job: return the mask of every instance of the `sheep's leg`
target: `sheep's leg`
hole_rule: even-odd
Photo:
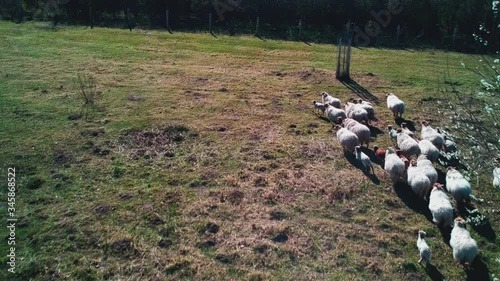
[[[422,260],[422,256],[420,254],[420,259],[418,261],[419,265],[420,264]]]

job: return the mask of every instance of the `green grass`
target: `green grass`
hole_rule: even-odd
[[[1,280],[123,280],[430,280],[424,268],[417,264],[416,236],[419,229],[428,232],[435,267],[449,280],[464,280],[466,271],[454,264],[450,248],[445,244],[437,227],[399,198],[379,165],[375,170],[381,184],[374,184],[344,158],[329,124],[314,115],[310,102],[320,99],[319,92],[326,90],[345,101],[357,95],[334,79],[335,46],[258,39],[246,36],[234,37],[187,33],[168,34],[160,31],[132,31],[100,28],[64,27],[53,31],[41,23],[14,24],[0,21],[0,149],[2,168],[16,167],[18,184],[17,215],[20,220],[17,231],[17,275],[9,275],[3,268]],[[416,122],[427,119],[446,126],[444,119],[431,110],[431,115],[422,115],[422,99],[438,96],[447,70],[463,88],[477,88],[477,76],[460,68],[460,60],[472,65],[477,58],[468,55],[432,50],[354,49],[352,65],[353,78],[382,102],[377,106],[378,126],[383,130],[394,121],[384,105],[385,93],[395,92],[408,103],[408,118]],[[101,96],[90,120],[69,120],[68,116],[79,112],[82,103],[78,95],[77,74],[94,77]],[[499,230],[495,213],[499,208],[499,195],[491,188],[490,170],[480,176],[480,184],[473,183],[475,196],[488,199],[476,207],[490,219],[494,232]],[[129,145],[134,132],[159,128],[179,138],[154,147],[171,149],[171,155],[157,156],[146,140]],[[499,245],[469,227],[481,250],[481,255],[491,274],[500,277]],[[390,141],[384,132],[374,141],[382,147],[388,146]],[[170,130],[174,124],[188,128],[180,135]],[[105,133],[94,137],[87,133],[103,128]],[[127,100],[132,95],[142,97],[141,101]],[[39,178],[41,185],[26,187]],[[7,253],[5,242],[0,245],[1,253]],[[1,204],[0,212],[6,214],[6,204]],[[4,265],[7,260],[3,254],[0,260]]]

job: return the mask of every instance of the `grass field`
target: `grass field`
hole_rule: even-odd
[[[375,165],[376,178],[368,178],[345,158],[329,124],[315,115],[311,104],[325,90],[345,101],[358,95],[334,79],[335,46],[258,39],[253,37],[213,37],[208,34],[176,33],[76,27],[64,27],[54,31],[42,23],[15,24],[0,21],[0,147],[3,187],[7,181],[7,167],[15,167],[17,184],[16,205],[16,274],[6,273],[8,242],[1,242],[1,280],[186,280],[442,280],[493,280],[500,277],[500,247],[495,239],[499,226],[500,195],[492,189],[491,171],[485,171],[473,183],[474,195],[487,200],[475,205],[491,224],[468,228],[482,252],[472,271],[466,271],[454,262],[446,237],[429,219],[429,210],[404,187],[393,188],[381,166]],[[476,58],[470,55],[432,50],[354,49],[351,69],[359,90],[375,102],[379,121],[373,124],[382,130],[372,141],[385,148],[391,144],[385,128],[395,122],[385,106],[385,93],[394,92],[408,104],[406,118],[414,121],[431,120],[435,126],[447,125],[438,103],[446,70],[462,88],[477,88],[478,77],[460,67],[460,61],[473,64]],[[75,118],[82,108],[77,75],[94,77],[100,97],[87,118]],[[417,263],[416,237],[419,228],[427,232],[434,267],[425,268]],[[2,188],[0,210],[6,222],[6,188]],[[5,225],[0,235],[7,237]]]

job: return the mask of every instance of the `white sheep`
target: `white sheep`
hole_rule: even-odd
[[[443,137],[438,131],[431,127],[427,121],[422,121],[421,126],[422,126],[421,131],[421,135],[422,139],[426,139],[430,141],[439,149],[443,149],[444,143],[444,139]]]
[[[420,198],[424,198],[429,191],[432,186],[430,181],[428,177],[422,172],[420,168],[416,166],[416,161],[412,159],[410,165],[407,170],[407,181],[409,185],[412,189],[415,194]]]
[[[346,114],[344,110],[336,108],[337,107],[332,106],[329,104],[324,104],[325,108],[325,117],[331,121],[332,122],[338,123],[339,122],[339,118],[346,118]]]
[[[337,98],[334,97],[330,95],[326,92],[322,92],[322,98],[323,104],[328,104],[340,109],[341,107],[341,101]]]
[[[420,258],[417,263],[421,263],[422,259],[423,260],[428,264],[430,263],[430,259],[431,255],[430,249],[425,240],[425,236],[426,234],[424,231],[420,230],[418,232],[417,247],[419,251],[419,254]]]
[[[388,149],[385,154],[384,169],[389,175],[392,181],[393,182],[397,182],[400,177],[402,176],[405,170],[405,164],[395,152],[392,148],[388,148]]]
[[[452,225],[453,219],[453,208],[450,201],[448,197],[442,188],[442,185],[438,183],[435,183],[430,195],[429,200],[429,210],[431,211],[433,218],[433,222],[439,226],[443,227],[447,227]]]
[[[345,106],[345,110],[347,117],[354,119],[359,122],[365,121],[367,125],[368,123],[369,125],[369,120],[368,113],[363,107],[358,104],[348,102]]]
[[[449,243],[453,251],[453,256],[455,260],[461,264],[465,265],[470,266],[479,252],[479,250],[476,242],[470,235],[469,231],[465,227],[465,220],[460,217],[455,219],[454,227],[451,232],[450,243]]]
[[[338,125],[335,128],[337,131],[336,135],[339,142],[344,150],[345,151],[354,152],[355,147],[359,145],[359,140],[357,136],[356,135],[345,128],[342,127]]]
[[[387,95],[387,107],[392,111],[395,118],[399,117],[403,117],[402,116],[405,110],[405,105],[403,101],[398,98],[398,97],[391,93]]]
[[[500,167],[496,167],[493,171],[493,177],[494,177],[493,181],[493,185],[496,189],[500,189]]]
[[[396,144],[397,142],[397,132],[390,124],[388,127],[388,133],[393,143]]]
[[[354,133],[358,136],[359,141],[362,146],[365,142],[368,148],[370,140],[371,133],[370,129],[366,126],[353,119],[349,118],[347,118],[343,120],[344,127],[348,129],[350,131]]]
[[[421,154],[417,159],[417,167],[419,167],[424,174],[428,177],[431,183],[431,187],[435,183],[436,183],[438,179],[438,175],[437,171],[432,164],[432,162],[426,158],[425,154]]]
[[[446,175],[446,187],[447,189],[455,199],[457,203],[461,203],[465,201],[470,201],[472,193],[472,189],[470,184],[459,171],[452,167],[448,167],[448,171]]]
[[[402,122],[401,125],[402,131],[410,136],[410,137],[415,138],[415,133],[409,129],[407,124],[406,122]]]
[[[325,105],[322,103],[315,101],[313,101],[313,105],[314,109],[316,109],[318,111],[324,112],[325,110]]]
[[[399,148],[408,158],[412,155],[419,155],[421,151],[417,141],[405,133],[403,133],[401,129],[397,129],[397,143]]]
[[[428,140],[424,139],[420,140],[419,140],[418,144],[420,148],[421,154],[425,155],[431,162],[435,162],[438,160],[440,153],[440,151],[435,147],[433,143]]]
[[[355,149],[355,156],[358,161],[361,162],[364,167],[366,172],[370,173],[371,171],[374,175],[374,169],[372,163],[370,159],[366,154],[361,151],[361,147],[360,146],[356,146]]]
[[[446,152],[452,153],[457,151],[457,146],[455,142],[451,140],[446,136],[443,136],[444,141],[444,145],[445,151]]]
[[[373,106],[370,102],[364,101],[361,99],[359,99],[357,104],[362,108],[366,110],[368,114],[368,118],[373,120],[374,118],[375,120],[375,110]]]

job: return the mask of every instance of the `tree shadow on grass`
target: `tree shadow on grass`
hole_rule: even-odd
[[[427,263],[425,269],[426,272],[431,279],[431,280],[436,281],[440,281],[445,280],[445,276],[433,265],[429,263]]]
[[[406,119],[402,117],[397,117],[396,119],[395,117],[395,122],[400,128],[402,123],[406,123],[407,126],[410,131],[414,132],[416,131],[415,122],[411,120]]]
[[[377,137],[379,135],[383,135],[384,133],[384,131],[383,131],[377,127],[371,125],[367,125],[368,128],[370,129],[371,137]]]
[[[438,178],[437,182],[444,185],[445,187],[446,185],[446,173],[440,169],[436,168],[436,170],[438,174]]]
[[[381,102],[380,101],[377,97],[370,93],[367,89],[360,85],[355,81],[351,79],[341,79],[343,80],[339,80],[342,84],[352,91],[361,98],[365,100],[378,104]]]
[[[255,34],[255,38],[256,37],[261,40],[264,41],[266,41],[266,39],[264,39],[261,35]]]
[[[489,269],[486,263],[483,259],[483,258],[478,255],[472,263],[470,267],[470,269],[466,269],[465,272],[467,276],[467,281],[487,281],[491,280],[490,275]]]
[[[451,236],[452,226],[448,226],[444,227],[442,226],[438,226],[438,228],[440,232],[444,243],[448,245],[450,247],[449,242],[451,238]]]
[[[469,226],[481,236],[489,241],[494,242],[496,239],[496,234],[490,223],[489,219],[482,215],[479,210],[469,203],[463,204],[457,204],[457,208],[459,215],[467,220]]]
[[[423,215],[432,223],[432,215],[428,207],[428,203],[427,201],[416,196],[410,186],[403,182],[396,182],[393,187],[396,194],[401,200],[405,205],[414,211]]]

